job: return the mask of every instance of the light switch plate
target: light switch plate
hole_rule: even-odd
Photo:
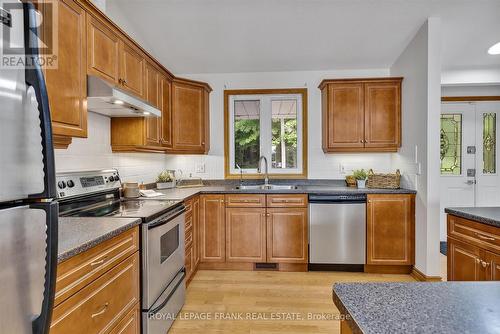
[[[205,173],[205,164],[203,163],[199,163],[201,164],[197,164],[196,167],[196,173]]]

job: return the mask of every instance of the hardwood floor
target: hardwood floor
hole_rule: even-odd
[[[205,334],[216,333],[260,333],[264,334],[279,333],[339,333],[339,321],[333,320],[339,313],[332,300],[331,285],[336,282],[372,282],[395,281],[415,281],[410,275],[390,275],[340,272],[308,272],[228,271],[202,270],[197,272],[188,288],[185,306],[169,333],[175,334],[188,333],[192,334],[201,333]],[[330,320],[319,319],[309,320],[311,314],[317,317],[330,317]],[[248,321],[246,317],[253,317],[258,319]],[[220,319],[233,316],[233,319]]]

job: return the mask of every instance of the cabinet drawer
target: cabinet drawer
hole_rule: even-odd
[[[56,306],[113,267],[135,252],[139,250],[138,231],[138,226],[127,231],[63,262],[59,264],[57,269],[56,292],[54,305]]]
[[[83,334],[103,333],[107,332],[115,326],[130,310],[139,300],[139,253],[137,252],[128,258],[99,278],[54,308],[50,332],[52,334],[64,333]]]
[[[140,317],[141,313],[138,302],[134,307],[118,324],[109,334],[140,334]]]
[[[451,215],[448,215],[448,236],[471,243],[491,251],[498,253],[500,253],[500,229],[492,226],[486,225]]]
[[[184,201],[184,205],[186,210],[185,215],[188,216],[192,215],[192,206],[193,200],[191,199],[189,199]]]
[[[185,248],[191,247],[192,246],[193,238],[193,230],[191,229],[185,231]]]
[[[307,207],[308,201],[307,195],[303,194],[298,195],[292,194],[281,194],[279,195],[267,195],[267,207]]]
[[[232,194],[225,196],[226,203],[226,207],[265,207],[265,195]]]

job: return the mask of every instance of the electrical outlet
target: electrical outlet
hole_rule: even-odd
[[[197,164],[196,167],[196,173],[205,173],[205,164],[203,163],[199,163],[201,164]]]

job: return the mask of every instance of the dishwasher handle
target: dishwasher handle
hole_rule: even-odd
[[[313,194],[309,194],[309,203],[324,204],[338,203],[347,204],[351,203],[353,204],[362,203],[366,203],[367,199],[366,194],[360,194],[338,195],[333,195]]]

